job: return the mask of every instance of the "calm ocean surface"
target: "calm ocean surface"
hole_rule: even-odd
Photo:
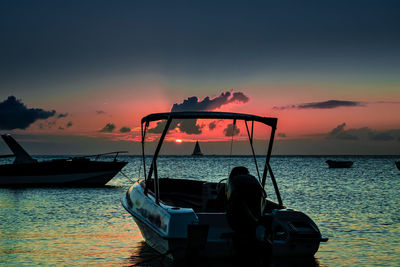
[[[316,222],[324,236],[329,237],[329,242],[321,244],[319,251],[315,256],[316,264],[322,266],[400,266],[400,172],[396,167],[394,162],[399,161],[400,157],[318,157],[280,156],[271,158],[271,163],[285,205],[305,212]],[[121,206],[120,199],[131,183],[121,172],[103,188],[0,188],[0,266],[29,266],[44,265],[77,266],[87,265],[108,266],[159,266],[163,263],[156,253],[145,245],[139,230],[128,213]],[[178,177],[216,181],[227,177],[232,167],[240,165],[249,167],[252,174],[257,175],[251,157],[210,157],[197,158],[187,157],[163,157],[159,159],[159,177]],[[125,160],[130,163],[122,170],[124,174],[136,181],[139,176],[140,157],[132,156],[120,156],[119,160]],[[326,159],[343,159],[355,161],[351,169],[328,169]],[[266,187],[269,196],[274,196],[271,184]],[[35,157],[39,160],[50,159],[53,157]],[[218,262],[207,264],[217,266]],[[263,162],[260,156],[259,163]]]

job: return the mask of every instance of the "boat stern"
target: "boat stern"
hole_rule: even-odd
[[[266,213],[264,216],[268,218],[269,216],[270,227],[268,227],[270,231],[265,230],[265,235],[261,235],[264,240],[271,244],[273,256],[293,256],[298,257],[313,256],[318,250],[320,242],[325,242],[329,239],[322,237],[317,225],[304,213],[290,209],[280,209],[278,210],[274,210],[270,213]]]

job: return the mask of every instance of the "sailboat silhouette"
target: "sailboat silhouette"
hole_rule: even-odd
[[[203,154],[201,151],[199,144],[199,143],[197,140],[193,151],[192,156],[202,156]]]

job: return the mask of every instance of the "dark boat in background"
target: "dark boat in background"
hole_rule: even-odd
[[[192,156],[203,156],[203,152],[202,154],[199,144],[199,143],[197,140],[193,151]]]
[[[57,159],[39,162],[31,157],[16,141],[11,135],[2,135],[3,139],[14,154],[10,155],[5,155],[2,157],[15,157],[14,163],[0,165],[0,186],[103,186],[113,178],[128,162],[117,161],[117,157],[119,153],[126,153],[126,151],[120,151],[94,155],[96,160],[92,160],[88,157],[77,157],[66,159]],[[115,154],[113,161],[101,161],[97,160],[100,155]]]
[[[329,168],[348,168],[352,167],[353,163],[352,161],[341,161],[327,160],[326,163],[328,164]]]
[[[395,162],[396,165],[399,170],[400,170],[400,161]]]

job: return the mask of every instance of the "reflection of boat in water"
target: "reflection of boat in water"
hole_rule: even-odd
[[[172,260],[165,255],[158,252],[151,247],[144,241],[139,241],[135,246],[130,256],[127,260],[126,265],[133,266],[148,266],[171,267],[186,266],[207,267],[212,266],[225,267],[248,266],[268,267],[273,266],[299,266],[318,267],[321,265],[315,257],[303,258],[281,257],[274,257],[268,258],[258,255],[258,257],[250,258],[250,255],[242,253],[236,253],[231,257],[211,258],[201,257],[176,260]]]
[[[122,198],[122,205],[133,217],[147,243],[156,250],[165,256],[176,259],[195,254],[200,254],[207,257],[222,257],[235,255],[235,251],[239,251],[243,254],[249,253],[249,259],[254,252],[258,255],[269,255],[289,257],[312,257],[318,249],[321,242],[327,241],[327,238],[323,238],[317,226],[306,214],[283,206],[278,187],[269,162],[275,134],[277,119],[244,114],[219,112],[178,112],[151,114],[142,119],[142,145],[144,146],[146,131],[150,122],[167,120],[156,149],[150,167],[146,173],[145,156],[143,152],[143,167],[145,171],[145,178],[134,183]],[[253,157],[257,171],[258,179],[250,174],[245,167],[233,167],[230,177],[219,182],[170,178],[162,178],[158,176],[157,159],[164,140],[172,121],[176,119],[211,119],[232,120],[234,125],[239,121],[243,122],[246,127]],[[254,121],[270,127],[271,133],[263,172],[260,174],[253,146],[253,137]],[[264,188],[268,174],[276,195],[277,203],[267,199]]]
[[[352,167],[353,163],[352,161],[339,161],[331,160],[327,160],[326,163],[328,164],[329,168],[348,168]]]
[[[198,141],[197,140],[193,151],[192,156],[203,156],[203,153],[201,151],[200,146]]]
[[[44,185],[51,186],[103,186],[117,174],[128,162],[117,161],[117,154],[125,151],[114,152],[96,155],[96,160],[90,160],[89,157],[78,157],[66,159],[57,159],[39,162],[31,157],[10,135],[2,135],[3,139],[14,154],[9,156],[15,156],[14,164],[6,164],[0,165],[0,185],[5,186],[40,186]],[[114,161],[98,161],[98,157],[107,154],[115,154]]]
[[[136,243],[129,258],[127,260],[127,266],[165,266],[163,267],[171,266],[175,266],[171,260],[165,257],[165,255],[161,254],[156,251],[151,247],[144,241],[141,241]]]
[[[399,170],[400,170],[400,161],[394,163],[396,164],[396,165]]]

